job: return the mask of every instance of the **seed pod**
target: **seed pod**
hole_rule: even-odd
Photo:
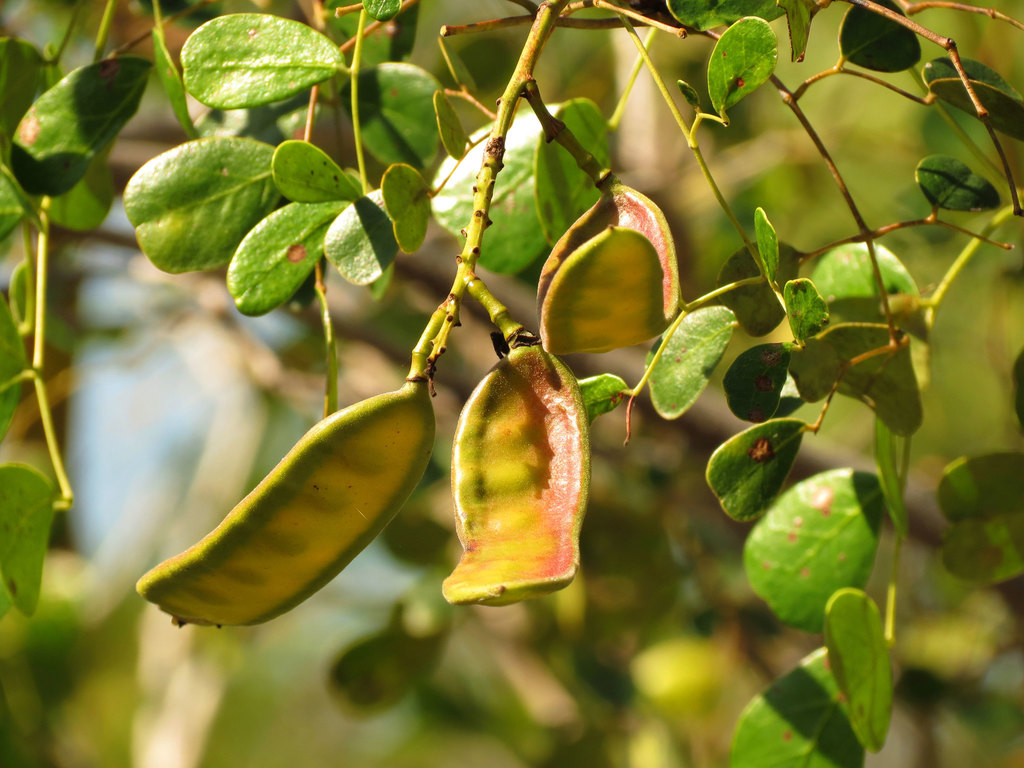
[[[457,532],[465,551],[456,569],[443,583],[443,594],[450,603],[507,604],[560,589],[572,581],[579,564],[578,536],[587,500],[590,470],[589,423],[580,389],[573,374],[561,361],[538,346],[515,348],[488,373],[473,392],[460,415],[453,448],[452,480]]]
[[[664,215],[652,201],[635,190],[615,181],[608,192],[575,222],[555,245],[542,270],[538,288],[538,303],[541,338],[545,349],[552,353],[603,352],[649,340],[663,332],[677,311],[679,300],[679,279],[674,244]]]
[[[434,417],[426,382],[410,382],[395,392],[377,395],[329,416],[307,432],[264,480],[229,513],[217,528],[186,551],[153,568],[138,581],[137,591],[182,623],[213,624],[257,624],[285,612],[325,585],[378,535],[410,495],[427,466],[434,436]]]

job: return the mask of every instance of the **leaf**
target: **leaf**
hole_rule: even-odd
[[[667,4],[670,12],[681,24],[699,31],[704,31],[720,25],[730,24],[745,16],[757,16],[770,21],[782,15],[783,11],[777,7],[775,0],[668,0]]]
[[[757,245],[762,267],[769,282],[775,282],[780,258],[779,246],[775,230],[763,209],[758,207],[755,212],[754,219]]]
[[[15,181],[4,174],[0,174],[0,239],[6,237],[20,222],[25,214],[23,204],[28,202],[23,193],[16,185]]]
[[[14,377],[19,375],[28,367],[23,340],[19,334],[13,317],[6,302],[0,295],[0,439],[5,435],[20,399],[21,383],[7,385]],[[14,290],[12,278],[12,295]]]
[[[600,193],[589,176],[579,169],[574,159],[558,143],[540,140],[537,144],[534,169],[536,182],[535,191],[537,212],[546,239],[553,244],[582,213],[598,200]],[[610,160],[606,122],[599,108],[590,99],[581,98],[571,100],[553,110],[556,118],[562,121],[584,148],[593,155],[599,166],[608,167]]]
[[[99,227],[105,220],[111,208],[115,195],[113,176],[107,161],[110,148],[109,144],[106,149],[94,157],[82,179],[69,191],[52,199],[49,211],[52,221],[62,227],[77,231],[88,231]]]
[[[152,65],[145,59],[127,56],[102,61],[74,70],[38,98],[19,123],[11,154],[11,168],[24,190],[30,194],[56,196],[68,191],[85,175],[94,156],[112,142],[126,122],[136,113]]]
[[[743,712],[735,732],[730,759],[731,768],[862,768],[865,753],[851,728],[841,702],[841,694],[829,667],[826,652],[823,647],[803,659],[798,667],[776,681],[763,693],[753,699]]]
[[[726,118],[726,111],[769,79],[774,71],[778,56],[777,42],[773,29],[762,19],[752,16],[740,19],[727,29],[718,40],[710,57],[708,68],[708,81],[709,95],[713,106],[722,118]]]
[[[11,314],[16,325],[20,325],[26,322],[33,310],[33,304],[34,300],[31,269],[31,263],[23,260],[17,264],[11,274],[9,289],[9,298]]]
[[[579,384],[589,419],[591,423],[599,416],[612,411],[628,396],[630,389],[624,380],[618,376],[609,373],[605,373],[579,380]]]
[[[489,215],[493,223],[486,231],[479,264],[490,270],[503,273],[515,273],[534,261],[545,251],[547,244],[536,212],[534,158],[537,145],[542,139],[542,131],[534,114],[521,111],[514,120],[505,141],[504,167],[496,180]],[[458,237],[462,229],[470,224],[474,211],[472,190],[483,159],[485,142],[481,141],[489,131],[485,128],[471,137],[479,142],[455,168],[456,160],[445,159],[434,178],[435,189],[451,173],[451,178],[432,200],[434,218],[451,234]]]
[[[652,371],[649,382],[652,402],[658,414],[667,419],[676,419],[690,408],[703,391],[729,344],[736,322],[735,315],[727,308],[714,306],[699,309],[685,316],[673,333],[661,357]],[[653,360],[654,349],[648,354],[647,365]]]
[[[389,21],[397,15],[401,9],[402,4],[401,0],[365,0],[363,5],[368,14],[378,21]]]
[[[775,418],[783,418],[791,415],[804,405],[804,401],[800,395],[795,382],[790,372],[780,394],[780,398],[779,405],[775,413]]]
[[[962,211],[978,211],[991,209],[997,207],[1000,201],[998,192],[992,184],[983,177],[976,174],[964,163],[954,158],[940,155],[930,155],[919,162],[915,170],[915,179],[923,194],[934,208]]]
[[[818,12],[819,8],[817,0],[778,0],[778,5],[785,10],[790,35],[792,61],[797,62],[803,61],[809,34],[809,29],[814,15]]]
[[[900,72],[917,64],[921,57],[921,47],[915,33],[894,21],[860,6],[852,6],[844,16],[840,29],[839,38],[841,54],[848,60],[867,69],[882,72]],[[902,10],[891,0],[875,0],[882,6],[903,15]]]
[[[895,350],[877,354],[848,368],[840,381],[838,393],[859,399],[873,409],[893,433],[904,436],[913,434],[922,422],[922,410],[919,391],[911,360],[909,343],[903,343]],[[843,368],[852,360],[866,353],[889,346],[889,330],[885,324],[847,323],[832,326],[816,337],[808,340],[805,347],[793,351],[790,368],[802,397],[809,402],[814,402],[828,395]]]
[[[767,282],[736,288],[722,296],[721,303],[733,311],[744,331],[755,337],[769,334],[785,317],[785,311],[775,292]],[[733,253],[721,268],[717,280],[717,286],[722,287],[737,281],[760,276],[760,269],[747,249],[743,248]],[[780,248],[779,267],[776,274],[778,281],[784,282],[796,277],[799,266],[799,256],[790,246],[783,244]]]
[[[700,98],[695,88],[685,81],[681,79],[677,79],[677,86],[680,92],[691,107],[700,112]]]
[[[439,137],[436,128],[433,95],[441,86],[427,71],[411,64],[390,62],[360,72],[358,80],[358,102],[362,139],[365,146],[376,159],[385,164],[406,163],[420,170],[429,165],[436,155]],[[351,116],[351,83],[346,83],[339,97]]]
[[[53,490],[48,480],[32,467],[15,464],[0,465],[0,569],[5,589],[20,612],[29,617],[34,613],[38,600],[43,566],[53,514]]]
[[[726,513],[735,520],[749,521],[761,516],[781,489],[794,461],[807,426],[803,421],[792,419],[776,419],[753,426],[734,436],[717,448],[710,458],[706,472],[706,480]]]
[[[1015,411],[1020,427],[1024,430],[1024,348],[1017,357],[1013,367],[1013,378],[1015,393]]]
[[[152,32],[154,59],[154,68],[168,98],[172,111],[185,133],[188,139],[197,139],[199,135],[188,111],[187,101],[182,77],[167,47],[165,37],[163,25],[154,25]]]
[[[403,252],[412,253],[419,249],[425,237],[431,213],[430,190],[426,182],[417,170],[405,164],[397,164],[389,167],[383,176],[381,192],[386,211],[393,223],[394,237]]]
[[[291,140],[281,143],[274,151],[271,164],[274,183],[283,196],[294,202],[313,203],[333,201],[353,201],[362,196],[362,188],[359,181],[342,170],[325,152],[309,142],[298,140]]]
[[[802,278],[786,282],[783,293],[791,329],[795,339],[802,341],[819,333],[829,323],[829,308],[810,279]]]
[[[740,419],[757,423],[763,422],[772,417],[778,407],[782,389],[787,379],[790,354],[789,345],[773,343],[754,346],[739,355],[725,374],[723,385],[729,409]]]
[[[903,491],[896,462],[895,449],[895,437],[881,419],[875,418],[875,440],[874,447],[875,459],[887,508],[891,519],[900,537],[905,538],[909,530],[909,515],[903,499]]]
[[[361,63],[363,67],[371,67],[387,61],[403,61],[408,59],[415,41],[419,9],[419,5],[413,5],[408,7],[398,16],[372,34],[364,37],[362,50]],[[337,18],[334,13],[335,8],[352,5],[351,0],[329,0],[324,4],[328,26],[336,31],[338,40],[348,40],[354,38],[359,18],[359,13],[349,13]]]
[[[795,485],[778,498],[748,536],[744,549],[744,565],[752,587],[784,623],[811,633],[822,632],[827,601],[836,590],[845,587],[863,587],[871,572],[877,549],[882,513],[882,491],[876,475],[846,469],[838,469],[818,474]]]
[[[205,23],[193,32],[182,48],[181,57],[185,89],[199,101],[214,108],[227,109],[254,107],[286,99],[330,78],[343,68],[344,60],[337,47],[329,38],[303,23],[272,15],[246,13],[221,16]]]
[[[227,274],[227,286],[238,310],[247,315],[262,315],[287,302],[297,291],[323,255],[326,230],[348,203],[343,200],[319,203],[291,203],[271,213],[254,227],[243,239],[231,260]]]
[[[11,139],[19,122],[34,100],[38,89],[42,84],[43,59],[36,48],[28,42],[15,38],[0,38],[0,135]]]
[[[345,279],[357,285],[367,285],[380,278],[397,253],[398,245],[394,237],[392,222],[382,208],[382,193],[378,190],[357,200],[340,213],[328,229],[325,241],[325,255],[334,264]]]
[[[465,151],[469,139],[453,106],[443,90],[436,90],[433,97],[433,103],[437,121],[438,130],[442,145],[449,157],[458,160]]]
[[[272,145],[277,145],[297,134],[305,124],[308,114],[308,97],[303,93],[284,101],[269,105],[247,109],[224,110],[214,109],[209,111],[196,122],[196,130],[202,138],[217,137],[231,137],[248,138]],[[316,114],[321,112],[318,104]]]
[[[992,127],[1018,140],[1024,140],[1024,100],[1016,89],[1011,86],[997,73],[978,61],[961,58],[961,62],[973,89],[983,107],[988,110]],[[940,99],[976,118],[975,108],[951,61],[947,58],[939,58],[925,65],[923,75],[930,92]]]
[[[126,215],[136,228],[136,236],[143,251],[157,268],[174,273],[225,266],[247,232],[273,210],[280,197],[271,177],[272,147],[254,140],[237,138],[205,138],[183,144],[150,160],[129,180],[124,197]]]
[[[844,588],[832,595],[826,607],[825,642],[832,673],[845,698],[851,726],[863,746],[873,752],[878,752],[884,744],[890,725],[894,692],[892,671],[880,614],[873,600],[860,590]]]

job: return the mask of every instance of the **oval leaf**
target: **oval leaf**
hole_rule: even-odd
[[[94,157],[82,179],[70,191],[52,199],[49,211],[53,222],[67,229],[78,231],[87,231],[99,227],[105,220],[111,208],[115,196],[114,181],[107,159],[109,152],[104,151]]]
[[[774,290],[768,283],[744,286],[731,290],[721,297],[721,303],[733,311],[744,330],[751,336],[763,336],[773,331],[785,317],[785,311]],[[721,268],[717,280],[718,288],[740,280],[758,276],[762,273],[746,247],[734,252]],[[799,266],[799,255],[790,247],[784,244],[780,248],[779,267],[776,273],[777,281],[784,282],[796,277]]]
[[[280,144],[274,152],[271,164],[274,182],[281,194],[293,202],[314,203],[333,201],[353,201],[362,196],[362,187],[358,180],[345,172],[322,150],[307,141],[289,140]]]
[[[775,282],[780,258],[780,251],[777,236],[774,228],[763,209],[759,207],[755,211],[755,228],[757,245],[762,267],[769,282]]]
[[[325,255],[334,264],[345,279],[357,285],[368,285],[379,279],[393,260],[398,250],[394,235],[392,222],[382,208],[383,203],[381,192],[377,190],[357,200],[342,211],[328,229],[324,243]]]
[[[389,21],[399,13],[402,4],[401,0],[365,0],[363,6],[370,16],[379,21]]]
[[[6,301],[0,295],[0,439],[5,435],[20,399],[21,383],[10,383],[12,379],[20,374],[28,367],[23,340],[18,332],[16,324]],[[11,290],[14,294],[13,277]]]
[[[395,239],[403,252],[412,253],[419,249],[425,237],[431,213],[430,190],[426,182],[417,170],[405,164],[397,164],[389,167],[382,180],[382,198],[388,215],[392,220]]]
[[[782,15],[783,10],[779,8],[775,0],[668,0],[667,5],[671,13],[681,24],[699,31],[704,31],[714,27],[732,23],[745,16],[757,16],[770,21]]]
[[[14,38],[0,38],[0,134],[8,138],[12,137],[19,122],[34,100],[38,88],[42,85],[43,63],[42,57],[35,47],[26,41]]]
[[[783,292],[787,315],[794,338],[802,342],[818,333],[829,323],[829,309],[827,304],[818,292],[811,279],[801,278],[786,282]]]
[[[863,587],[869,577],[876,553],[882,514],[882,491],[876,475],[840,468],[816,475],[795,485],[778,498],[748,536],[744,549],[744,564],[752,587],[768,604],[780,620],[791,626],[813,633],[822,632],[826,604],[836,590],[845,587]]]
[[[883,72],[898,72],[916,65],[921,57],[921,47],[915,33],[894,21],[860,6],[852,6],[845,15],[840,30],[839,40],[841,53],[848,60],[867,69]],[[875,0],[881,5],[904,16],[902,10],[891,0]]]
[[[983,64],[974,60],[962,58],[961,62],[974,91],[982,105],[988,110],[991,123],[994,128],[1014,138],[1024,141],[1024,101],[1018,91],[1007,83],[1000,75]],[[935,96],[976,118],[976,110],[950,59],[936,59],[924,66],[924,78],[930,90]]]
[[[5,589],[19,611],[29,617],[34,612],[38,601],[44,559],[47,548],[53,513],[53,490],[49,481],[32,467],[14,464],[0,465],[0,529],[4,535],[0,537],[0,571]]]
[[[774,71],[778,56],[778,44],[773,30],[764,19],[751,16],[739,20],[727,29],[718,40],[709,60],[708,71],[709,96],[716,111],[725,119],[727,110],[768,80]]]
[[[446,152],[452,159],[459,159],[465,151],[469,139],[453,106],[443,90],[438,90],[434,92],[433,101],[440,138]]]
[[[164,32],[162,25],[154,25],[152,32],[152,37],[154,57],[154,68],[167,96],[174,114],[186,135],[190,139],[197,139],[199,135],[189,113],[185,91],[181,75],[167,47]]]
[[[986,179],[976,174],[964,163],[954,158],[940,155],[932,155],[920,160],[915,171],[915,179],[922,192],[934,208],[964,211],[978,211],[992,209],[999,205],[999,194],[993,185]]]
[[[328,37],[300,22],[265,14],[231,14],[216,18],[200,26],[186,41],[181,53],[185,89],[202,104],[221,109],[255,107],[288,98],[330,78],[344,66],[344,60],[337,47]]]
[[[729,408],[738,418],[757,423],[763,422],[772,417],[778,408],[783,387],[787,380],[790,357],[789,345],[773,343],[754,346],[739,355],[725,374],[723,385]]]
[[[580,380],[579,384],[587,412],[588,418],[591,423],[599,416],[612,411],[628,396],[630,389],[622,378],[612,374],[606,373]]]

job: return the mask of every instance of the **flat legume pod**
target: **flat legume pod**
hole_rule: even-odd
[[[459,418],[453,449],[452,478],[457,532],[465,551],[453,573],[443,582],[443,594],[449,602],[501,605],[555,591],[571,582],[579,566],[578,539],[588,493],[590,468],[589,423],[577,380],[561,361],[538,346],[515,348],[485,376],[468,400]]]
[[[426,382],[410,382],[395,392],[375,396],[329,416],[307,432],[267,477],[229,513],[219,526],[191,548],[155,567],[138,581],[138,592],[182,623],[215,624],[255,624],[285,612],[325,585],[381,532],[414,489],[426,468],[434,437],[434,417]]]

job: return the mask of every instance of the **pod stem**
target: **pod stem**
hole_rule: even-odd
[[[362,142],[358,98],[358,84],[361,62],[364,32],[367,16],[366,8],[362,8],[358,18],[352,62],[350,72],[351,107],[353,136],[356,154],[358,171],[364,195],[370,191]]]

